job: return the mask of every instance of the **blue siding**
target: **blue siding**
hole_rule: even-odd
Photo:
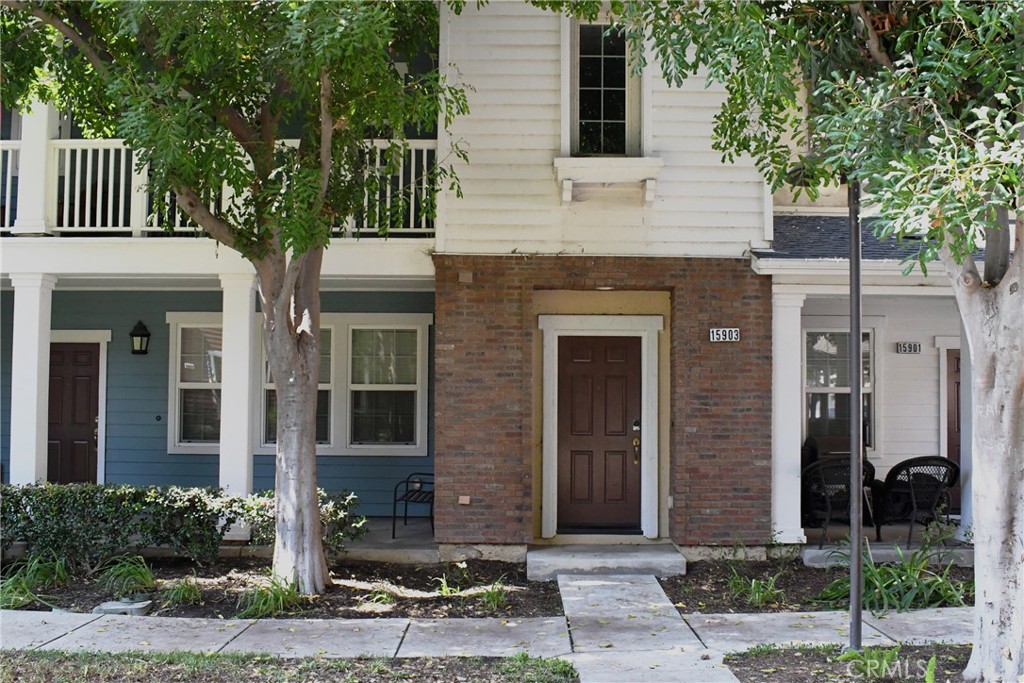
[[[12,355],[11,351],[13,332],[13,291],[1,291],[0,296],[0,467],[2,467],[2,482],[9,483],[10,444],[11,378]]]
[[[185,292],[61,291],[54,292],[52,329],[109,329],[113,335],[108,350],[107,397],[106,481],[110,483],[215,486],[218,481],[217,455],[167,454],[167,417],[169,328],[165,316],[167,311],[196,311],[219,312],[222,302],[221,292]],[[140,318],[152,334],[147,355],[131,355],[128,333]]]
[[[220,291],[186,292],[66,291],[56,290],[53,296],[52,329],[101,329],[113,332],[108,349],[107,391],[106,480],[111,483],[215,486],[218,481],[218,458],[216,454],[167,454],[169,331],[164,315],[169,311],[191,311],[220,312],[222,299]],[[361,498],[360,513],[370,515],[390,515],[393,484],[414,472],[433,471],[433,328],[429,339],[428,434],[428,455],[419,457],[399,456],[385,457],[319,456],[318,463],[319,484],[329,491],[353,491]],[[432,313],[435,305],[432,292],[325,292],[322,296],[323,312],[367,312]],[[11,345],[13,321],[13,291],[0,292],[0,454],[5,482],[8,476],[9,448]],[[274,488],[274,457],[256,454],[254,462],[254,490]],[[152,332],[148,355],[131,355],[127,333],[140,318]]]
[[[390,516],[394,484],[414,472],[433,472],[434,434],[433,407],[434,401],[433,326],[428,344],[428,455],[416,457],[406,456],[359,457],[355,456],[319,456],[317,462],[319,486],[329,491],[353,491],[360,499],[359,514],[370,516]],[[322,312],[399,313],[434,313],[434,292],[324,292],[321,296]],[[256,455],[254,463],[254,491],[267,490],[274,488],[274,457],[269,455]],[[411,509],[411,515],[425,512]]]

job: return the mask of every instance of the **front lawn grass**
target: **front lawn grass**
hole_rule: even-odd
[[[158,654],[128,653],[123,654],[8,651],[4,653],[4,663],[0,670],[0,683],[80,683],[85,680],[94,683],[323,683],[433,683],[437,681],[471,681],[478,683],[578,683],[578,676],[566,661],[531,658],[524,655],[510,658],[346,659],[309,658],[303,659],[286,659],[263,656],[187,653]]]

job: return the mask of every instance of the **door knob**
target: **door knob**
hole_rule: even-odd
[[[633,437],[632,443],[634,451],[634,455],[633,464],[637,466],[640,462],[640,441],[639,437]]]

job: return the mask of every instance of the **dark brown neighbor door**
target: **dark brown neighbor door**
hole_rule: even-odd
[[[560,533],[608,531],[640,532],[640,472],[639,447],[633,441],[644,436],[632,426],[640,424],[641,391],[640,380],[640,339],[635,337],[565,337],[559,338],[558,419],[558,528]]]
[[[961,444],[960,378],[960,349],[948,349],[947,354],[947,419],[946,423],[947,457],[960,466]],[[951,511],[959,514],[961,506],[960,501],[961,489],[959,479],[957,485],[950,490],[951,503]]]
[[[59,483],[97,482],[97,450],[99,362],[99,348],[97,344],[58,343],[50,345],[49,424],[47,481]]]

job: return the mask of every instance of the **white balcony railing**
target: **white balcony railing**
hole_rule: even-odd
[[[165,203],[167,210],[158,213],[145,187],[147,175],[145,169],[136,171],[132,152],[118,139],[88,140],[77,139],[50,141],[45,190],[46,222],[54,234],[70,236],[153,236],[194,232],[196,228],[189,218],[176,209],[174,196],[167,196]],[[436,164],[436,140],[410,140],[403,162],[394,174],[380,182],[376,192],[367,191],[361,211],[344,225],[335,226],[334,233],[339,236],[380,235],[412,237],[433,235],[434,226],[430,211],[435,191],[429,179]],[[9,200],[18,194],[17,162],[20,142],[3,140],[0,191],[4,200],[0,212],[0,231],[7,233],[16,216],[16,203]],[[368,167],[383,168],[388,140],[367,140]],[[223,206],[227,191],[226,187],[219,197],[212,198],[214,207]]]

